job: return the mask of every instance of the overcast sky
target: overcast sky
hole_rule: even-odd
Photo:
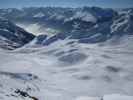
[[[35,6],[55,6],[68,7],[72,7],[87,6],[98,6],[108,8],[106,7],[111,8],[124,8],[133,7],[133,0],[0,0],[0,8],[13,8],[11,7],[16,8],[26,7]]]

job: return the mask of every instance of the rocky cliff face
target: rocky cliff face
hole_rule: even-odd
[[[23,29],[17,26],[8,20],[3,18],[0,18],[0,46],[1,48],[10,49],[14,49],[22,46],[27,43],[31,41],[35,36],[30,33],[27,32]]]

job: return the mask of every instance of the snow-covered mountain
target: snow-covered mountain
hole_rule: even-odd
[[[47,31],[47,32],[52,33],[63,32],[61,33],[67,32],[71,32],[78,28],[78,29],[82,30],[86,30],[91,27],[92,27],[97,23],[106,22],[104,21],[109,21],[117,15],[117,12],[111,9],[105,9],[96,7],[92,7],[74,8],[61,8],[55,7],[37,8],[34,7],[30,8],[25,8],[18,10],[20,9],[0,9],[0,16],[4,17],[13,21],[19,25],[20,23],[20,26],[26,26],[26,27],[30,25],[37,25],[41,28],[38,28],[38,32],[41,33]],[[46,30],[50,29],[52,29],[51,30],[49,31]],[[55,31],[53,32],[50,31],[53,30]],[[33,30],[32,33],[34,33]]]
[[[70,39],[76,39],[77,42],[82,43],[92,43],[107,42],[105,41],[116,39],[116,40],[127,35],[130,37],[130,34],[132,37],[133,33],[133,10],[131,9],[124,10],[123,13],[121,10],[121,13],[106,9],[105,10],[98,8],[85,8],[80,11],[78,10],[75,15],[73,15],[75,16],[64,22],[64,24],[67,28],[67,26],[71,29],[67,29],[67,31],[63,32],[56,33],[55,35],[49,36],[50,35],[44,34],[44,36],[42,34],[35,39],[33,44],[39,43],[41,45],[48,45],[59,40]],[[84,20],[84,16],[86,18],[90,17],[90,21],[88,22],[89,19],[87,20],[86,21],[81,19],[82,17]],[[95,15],[97,17],[90,15],[90,12],[92,12],[91,14]],[[86,9],[88,12],[85,13]],[[48,36],[47,37],[46,39],[46,35]],[[43,37],[45,38],[43,39],[42,39]],[[42,38],[40,39],[41,36]],[[94,20],[95,18],[95,22]],[[78,17],[80,18],[77,18]]]
[[[0,18],[0,48],[9,49],[14,49],[20,47],[29,42],[34,38],[34,34],[33,36],[32,34],[27,32],[23,29],[17,26],[8,20],[3,18]]]
[[[25,29],[30,32],[34,33],[37,35],[41,34],[41,37],[43,33],[45,42],[41,43],[39,39],[37,43],[44,45],[47,45],[59,39],[65,39],[67,38],[72,39],[76,39],[81,43],[94,43],[103,42],[109,39],[111,39],[115,37],[120,37],[124,35],[132,35],[133,33],[133,10],[132,8],[128,9],[124,9],[118,10],[104,8],[94,7],[73,8],[65,8],[51,7],[41,8],[31,7],[33,8],[13,9],[1,9],[0,12],[0,16],[7,18],[11,20],[19,26]],[[45,35],[49,36],[46,40]],[[42,42],[42,37],[41,40]]]
[[[0,100],[133,100],[133,65],[133,30],[133,8],[120,10],[106,9],[95,7],[73,8],[35,8],[13,9],[0,9],[0,16],[4,17],[21,26],[26,29],[29,25],[31,31],[39,32],[44,34],[36,36],[35,39],[29,38],[23,29],[22,29],[13,24],[9,20],[0,21],[3,27],[0,26],[0,29],[5,32],[5,29],[9,31],[8,34],[11,33],[11,36],[7,37],[0,34],[4,43],[9,43],[3,39],[11,40],[16,43],[22,43],[24,46],[13,51],[5,51],[0,49]],[[34,26],[33,30],[32,30],[31,26]],[[17,32],[10,29],[16,30],[17,27]],[[34,37],[34,36],[30,34],[30,37]],[[26,36],[23,40],[23,35]],[[12,28],[13,25],[15,28]],[[17,42],[15,41],[17,38]]]

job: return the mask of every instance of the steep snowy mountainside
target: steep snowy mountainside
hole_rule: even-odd
[[[50,7],[40,8],[34,7],[30,7],[32,8],[14,9],[0,9],[0,16],[2,16],[11,20],[19,26],[25,29],[30,32],[34,33],[35,35],[39,35],[43,36],[44,33],[44,41],[41,43],[43,37],[42,36],[41,41],[36,38],[36,42],[38,40],[37,44],[39,43],[42,45],[48,45],[59,39],[67,39],[65,38],[73,39],[77,39],[78,42],[83,43],[95,43],[104,42],[115,37],[120,37],[124,35],[132,35],[133,33],[133,8],[117,10],[105,8],[93,7],[72,8],[66,8]],[[47,35],[47,39],[46,40],[45,35]]]
[[[71,32],[75,30],[75,25],[78,24],[78,28],[81,30],[87,30],[87,29],[92,27],[97,23],[102,23],[108,21],[109,21],[114,18],[117,14],[117,12],[111,9],[105,9],[97,7],[92,7],[74,8],[65,8],[51,7],[39,8],[33,7],[31,8],[25,8],[20,10],[18,9],[10,9],[12,11],[8,12],[9,9],[4,9],[0,9],[0,16],[4,17],[13,21],[19,25],[19,24],[22,26],[26,25],[24,26],[30,25],[31,27],[33,23],[33,25],[38,25],[37,28],[39,25],[38,32],[38,33],[42,33],[44,30],[45,34],[47,32],[49,32],[49,34],[53,33],[51,30],[54,30],[54,34],[55,33],[62,32]],[[33,30],[32,32],[34,33]],[[14,16],[15,15],[17,16]]]
[[[14,49],[20,47],[29,42],[34,38],[34,34],[33,36],[32,34],[27,32],[23,29],[17,26],[8,20],[3,18],[0,18],[0,48],[10,49]]]
[[[69,26],[69,28],[72,24],[71,30],[72,31],[68,30],[64,32],[60,32],[47,37],[46,39],[45,36],[46,35],[48,34],[44,34],[44,40],[42,39],[43,37],[43,35],[38,36],[38,37],[42,36],[41,40],[38,38],[35,39],[38,45],[39,42],[41,46],[42,45],[48,45],[52,43],[57,41],[58,40],[71,39],[75,39],[80,43],[96,43],[103,42],[114,39],[128,36],[133,35],[133,13],[132,9],[129,9],[120,14],[112,13],[113,11],[114,10],[110,10],[106,13],[104,12],[99,8],[90,8],[86,10],[89,12],[91,12],[90,11],[94,13],[95,10],[95,14],[97,17],[97,21],[93,23],[93,22],[82,21],[79,19],[74,19],[75,17],[71,18],[73,19],[65,22],[66,27]],[[79,14],[83,11],[79,11],[81,12],[75,15],[76,16],[80,16],[78,17],[85,16],[89,16],[90,18],[90,15]],[[87,11],[85,10],[81,9],[84,11]],[[88,13],[86,12],[86,14],[90,14]],[[101,17],[100,14],[103,15]],[[93,21],[92,19],[91,17],[91,21]],[[102,12],[104,13],[102,14],[101,12]],[[107,14],[109,13],[110,15]],[[112,16],[114,15],[114,17]],[[98,16],[99,15],[99,18]],[[32,43],[33,45],[33,42]]]

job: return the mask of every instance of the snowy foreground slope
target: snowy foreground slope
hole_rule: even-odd
[[[1,50],[0,53],[0,100],[133,100],[133,69],[133,48],[132,44],[133,38],[132,36],[124,36],[116,45],[112,45],[113,40],[107,41],[106,43],[92,44],[87,44],[77,43],[75,40],[62,40],[55,42],[49,46],[43,47],[24,47],[20,49],[10,52]]]

